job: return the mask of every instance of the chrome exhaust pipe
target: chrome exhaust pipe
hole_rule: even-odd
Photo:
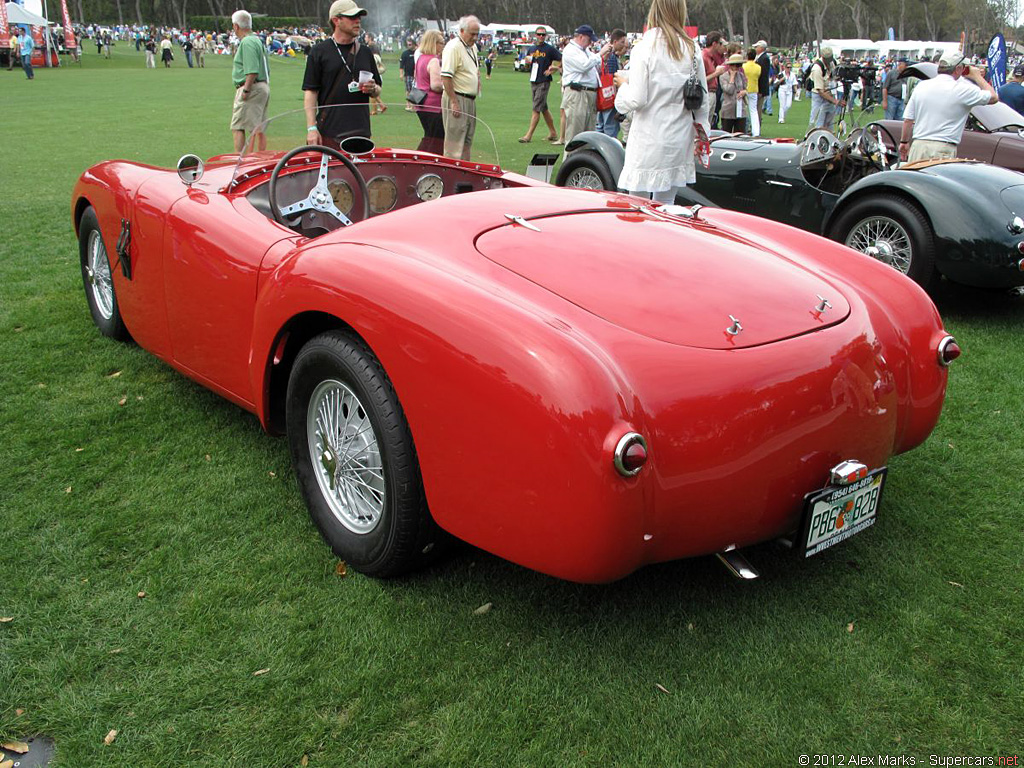
[[[733,545],[722,552],[716,553],[716,557],[729,571],[735,577],[744,580],[753,580],[759,578],[759,573]]]

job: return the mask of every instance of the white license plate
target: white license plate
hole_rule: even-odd
[[[848,486],[832,486],[809,496],[806,502],[802,541],[805,558],[815,555],[872,526],[875,522],[887,469],[883,467],[873,471],[866,477]]]

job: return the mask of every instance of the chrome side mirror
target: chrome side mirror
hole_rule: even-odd
[[[177,163],[177,173],[182,182],[189,186],[197,182],[202,178],[204,171],[204,165],[202,160],[197,156],[193,154],[186,154],[179,159]]]

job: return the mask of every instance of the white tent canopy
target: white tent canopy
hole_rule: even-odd
[[[33,13],[17,3],[11,2],[6,2],[6,10],[9,24],[13,24],[37,26],[48,26],[49,22],[41,16]]]
[[[904,56],[911,60],[930,59],[936,54],[959,50],[960,46],[959,42],[923,41],[898,41],[884,40],[874,41],[862,39],[827,39],[820,42],[822,47],[831,47],[837,57],[861,60],[867,58],[893,58]]]

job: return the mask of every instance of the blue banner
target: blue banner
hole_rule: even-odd
[[[996,34],[989,43],[987,58],[988,68],[987,79],[997,91],[1006,81],[1006,68],[1007,58],[1005,38],[1002,34]]]
[[[893,27],[888,28],[888,40],[893,41],[895,40],[895,32]]]

